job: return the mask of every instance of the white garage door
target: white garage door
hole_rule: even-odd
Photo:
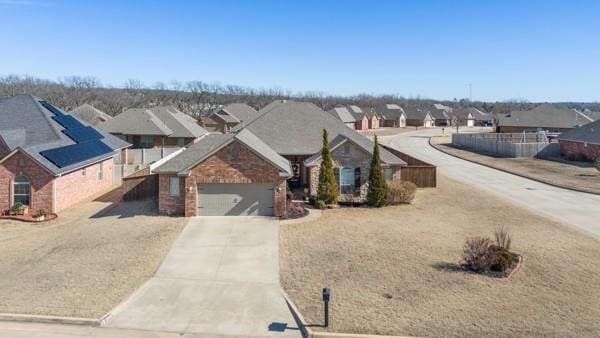
[[[252,215],[259,216],[271,216],[274,214],[273,205],[273,197],[274,193],[272,184],[200,184],[198,187],[198,216],[246,216]]]

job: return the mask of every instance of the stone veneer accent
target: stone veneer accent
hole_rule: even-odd
[[[565,140],[560,140],[560,154],[563,156],[576,156],[574,157],[581,156],[586,158],[589,160],[600,160],[600,145],[596,144],[588,143],[587,145],[582,142],[577,142]]]
[[[197,216],[197,185],[204,183],[272,183],[274,190],[274,210],[275,216],[284,216],[286,211],[286,179],[279,176],[280,170],[275,167],[241,143],[234,141],[191,169],[188,176],[180,178],[180,192],[178,197],[169,196],[169,179],[174,175],[159,175],[159,212],[167,214],[182,214],[187,217]],[[239,151],[237,157],[232,157],[232,151],[236,147]]]
[[[355,202],[365,202],[368,189],[368,183],[370,167],[372,156],[361,148],[351,142],[348,141],[331,152],[332,156],[334,167],[338,168],[347,167],[354,168],[361,167],[361,182],[360,193],[355,195],[340,195],[340,201]],[[313,196],[317,194],[318,186],[318,178],[320,170],[320,159],[315,165],[309,168],[309,194]],[[401,166],[392,167],[393,173],[393,180],[401,180]]]

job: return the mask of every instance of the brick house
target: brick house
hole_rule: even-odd
[[[374,145],[372,141],[348,127],[340,120],[311,103],[288,101],[275,101],[261,110],[259,117],[242,126],[236,126],[231,133],[207,135],[185,151],[154,170],[159,176],[159,210],[163,213],[191,215],[284,215],[286,206],[285,193],[287,184],[297,191],[305,191],[310,195],[316,194],[323,128],[327,130],[340,186],[341,201],[364,202],[366,194],[370,161]],[[384,172],[388,179],[401,179],[401,168],[406,165],[405,161],[383,148],[379,148]]]
[[[99,130],[65,113],[47,102],[30,95],[19,95],[0,102],[0,212],[4,213],[17,202],[28,205],[31,213],[44,209],[53,212],[58,212],[95,194],[105,191],[113,186],[113,157],[129,144],[109,134]]]
[[[435,119],[432,115],[430,111],[416,107],[405,107],[406,123],[407,126],[424,127],[428,128],[435,126]]]
[[[159,106],[150,108],[136,108],[128,109],[109,120],[99,125],[100,128],[132,144],[132,148],[186,147],[208,132],[200,126],[194,118],[182,112],[171,106]]]
[[[95,126],[98,126],[103,123],[113,118],[109,115],[89,104],[85,103],[85,104],[79,106],[74,109],[69,113],[73,115],[83,121]]]
[[[578,160],[595,161],[600,159],[600,120],[587,124],[581,127],[562,133],[559,137],[560,151],[561,155],[571,159]]]
[[[406,115],[404,109],[397,104],[386,104],[384,105],[379,105],[373,108],[380,116],[380,126],[384,127],[401,128],[406,126]]]
[[[186,217],[200,215],[263,215],[284,216],[286,206],[286,179],[292,175],[289,161],[279,155],[249,131],[243,130],[235,134],[212,134],[205,137],[182,153],[154,170],[159,178],[159,212],[167,214],[182,214]]]
[[[379,116],[376,112],[369,109],[361,108],[355,105],[351,105],[347,106],[341,106],[335,107],[328,111],[329,114],[341,121],[348,127],[352,129],[359,130],[377,129],[380,125]]]
[[[496,128],[496,132],[501,133],[510,133],[533,132],[540,130],[554,132],[564,132],[572,129],[578,126],[593,122],[592,118],[578,111],[550,104],[542,104],[532,109],[525,111],[513,111],[506,115],[498,116]]]
[[[207,130],[211,132],[215,132],[228,133],[231,129],[239,124],[252,120],[258,116],[258,112],[253,108],[246,104],[240,103],[234,103],[223,107],[206,117],[202,119],[202,126]]]

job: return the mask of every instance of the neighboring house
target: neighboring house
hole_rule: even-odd
[[[50,212],[58,212],[78,202],[113,187],[113,157],[130,144],[92,126],[40,99],[30,95],[18,95],[0,102],[0,212],[4,212],[18,202],[28,205],[31,213],[44,209]]]
[[[572,129],[559,135],[560,151],[561,155],[577,160],[584,160],[593,161],[600,160],[600,120]]]
[[[567,131],[578,126],[584,125],[593,121],[591,118],[583,114],[572,109],[564,108],[549,104],[542,104],[528,111],[513,111],[508,114],[498,117],[496,129],[498,133],[515,133],[540,131],[561,132]]]
[[[594,111],[587,109],[586,109],[582,111],[583,114],[589,117],[593,120],[595,121],[600,120],[600,112],[598,111]]]
[[[73,115],[81,120],[86,122],[92,125],[97,126],[113,118],[109,115],[99,110],[91,105],[86,103],[72,110],[69,114]]]
[[[459,108],[453,109],[452,116],[452,125],[456,126],[458,122],[459,127],[460,126],[474,127],[475,126],[492,126],[494,122],[494,117],[490,114],[473,107],[469,107],[467,108]]]
[[[286,208],[286,181],[293,188],[303,190],[310,195],[316,195],[323,129],[327,129],[342,201],[365,202],[370,164],[372,156],[373,142],[348,127],[337,118],[310,103],[289,101],[276,101],[262,108],[258,117],[242,126],[236,126],[230,134],[206,136],[188,149],[154,170],[159,176],[159,211],[163,213],[182,214],[186,216],[203,215],[268,215],[283,216]],[[401,169],[407,163],[385,149],[380,149],[385,178],[389,180],[401,178]]]
[[[361,108],[355,105],[350,105],[348,106],[339,106],[329,110],[329,113],[336,118],[352,129],[359,130],[363,130],[374,129],[379,128],[379,116],[373,111],[366,109]]]
[[[406,127],[406,115],[403,108],[396,104],[385,104],[374,107],[374,110],[379,114],[380,118],[380,126],[385,127]]]
[[[215,132],[228,133],[232,128],[241,123],[252,120],[258,116],[258,112],[253,108],[246,104],[240,103],[234,103],[223,107],[206,117],[202,119],[202,124],[205,129],[211,132]]]
[[[406,107],[404,110],[406,117],[406,126],[424,127],[428,127],[427,128],[435,126],[435,120],[431,114],[429,110],[424,110],[420,108],[414,107]]]
[[[452,117],[453,108],[437,103],[432,105],[431,109],[429,110],[432,117],[433,117],[435,126],[441,126],[443,127],[451,125],[452,120],[451,115]]]
[[[123,139],[132,144],[134,148],[184,147],[193,143],[200,137],[208,133],[206,130],[198,125],[195,119],[187,115],[171,106],[161,106],[149,108],[135,108],[126,110],[112,119],[98,126],[106,131]]]

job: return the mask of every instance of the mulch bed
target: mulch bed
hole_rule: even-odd
[[[287,206],[287,214],[285,218],[286,219],[296,219],[304,217],[308,215],[309,213],[304,204],[305,203],[299,202],[289,202]]]
[[[509,279],[522,267],[523,261],[523,256],[518,254],[512,253],[512,261],[511,265],[507,270],[503,272],[497,271],[493,271],[477,272],[470,270],[462,265],[463,270],[472,273],[480,274],[491,277],[501,279]]]
[[[58,216],[55,214],[49,214],[43,219],[45,220],[39,220],[34,217],[30,215],[6,215],[0,216],[0,219],[16,220],[19,221],[33,223],[40,223],[50,221],[56,219]]]

